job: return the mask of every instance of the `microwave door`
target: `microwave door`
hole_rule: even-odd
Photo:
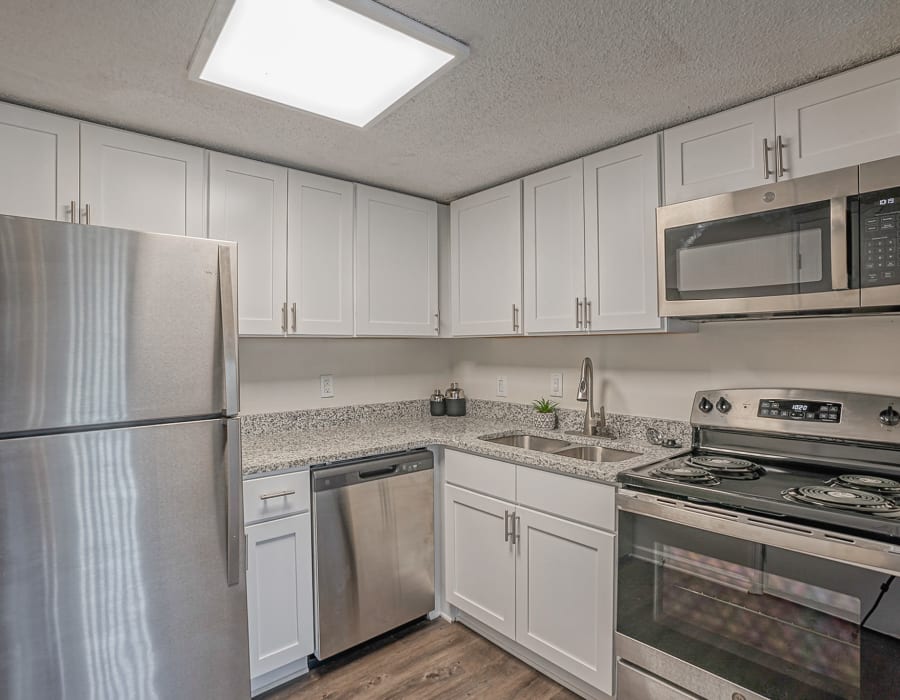
[[[851,193],[856,183],[855,169],[851,168],[838,177],[817,176],[660,208],[658,212],[659,299],[662,316],[705,317],[826,311],[859,307],[859,293],[851,283],[848,264],[847,223],[848,194],[836,195],[841,189]]]

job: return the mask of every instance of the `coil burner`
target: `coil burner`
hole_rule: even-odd
[[[900,517],[900,506],[878,494],[867,492],[852,488],[844,488],[827,486],[809,486],[786,489],[782,495],[788,500],[827,508],[866,513],[879,516]]]
[[[759,478],[766,473],[765,469],[761,466],[747,460],[719,456],[705,455],[693,455],[685,458],[685,464],[703,469],[719,477],[731,479],[743,479],[750,480]]]
[[[884,496],[889,498],[892,497],[900,499],[900,482],[890,479],[873,475],[845,474],[837,477],[826,483],[830,485],[842,488],[849,488],[856,489]]]
[[[719,479],[706,469],[688,465],[662,465],[650,471],[650,475],[664,479],[686,483],[709,485],[715,485],[721,483]]]

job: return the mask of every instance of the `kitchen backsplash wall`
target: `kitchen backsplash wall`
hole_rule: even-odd
[[[725,387],[786,386],[851,390],[900,396],[900,317],[885,316],[861,318],[796,319],[703,324],[696,334],[476,339],[241,339],[242,411],[246,414],[427,398],[435,387],[445,388],[451,379],[459,382],[469,397],[523,403],[550,393],[550,373],[563,372],[564,397],[555,399],[564,407],[584,409],[575,399],[581,358],[592,357],[598,395],[610,412],[685,420],[689,419],[691,397],[699,389]],[[333,399],[319,399],[319,374],[334,374],[335,395]],[[505,376],[508,393],[506,400],[496,396],[496,377]]]
[[[249,414],[419,399],[427,399],[435,387],[447,388],[453,361],[453,342],[436,339],[410,339],[242,338],[240,342],[241,402],[242,413]],[[320,398],[320,377],[324,374],[334,375],[334,398]]]
[[[590,355],[594,364],[595,388],[609,411],[626,414],[689,420],[692,394],[701,389],[732,387],[800,387],[848,390],[900,396],[900,317],[883,316],[863,318],[796,319],[701,324],[698,333],[649,336],[641,335],[591,337],[478,339],[456,341],[454,377],[472,397],[496,400],[496,376],[505,376],[509,402],[525,402],[550,393],[550,373],[564,373],[562,406],[584,409],[575,399],[581,359]]]

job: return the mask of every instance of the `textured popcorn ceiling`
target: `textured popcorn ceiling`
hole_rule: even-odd
[[[161,136],[448,201],[459,196],[729,106],[750,100],[900,50],[900,1],[891,0],[389,0],[383,3],[470,45],[471,58],[372,127],[361,130],[186,79],[187,67],[213,0],[0,0],[0,94],[4,99]]]

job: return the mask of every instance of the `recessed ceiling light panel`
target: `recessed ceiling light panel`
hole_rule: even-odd
[[[360,127],[367,125],[468,55],[467,46],[370,0],[219,0],[213,9],[188,71],[192,79],[212,83]]]

